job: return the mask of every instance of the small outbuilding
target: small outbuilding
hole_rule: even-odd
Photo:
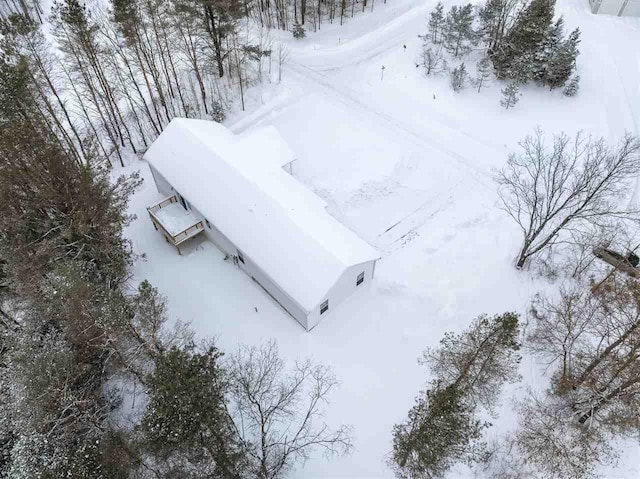
[[[173,119],[143,156],[149,163],[158,191],[168,198],[147,209],[155,228],[161,230],[167,241],[177,246],[195,236],[203,234],[259,285],[276,302],[308,331],[353,293],[360,289],[374,277],[376,262],[380,257],[377,251],[327,212],[327,203],[295,179],[290,173],[295,155],[273,126],[265,127],[237,136],[216,122],[189,119]]]
[[[640,17],[640,0],[589,0],[592,13],[597,14],[605,14],[619,16],[629,16]]]

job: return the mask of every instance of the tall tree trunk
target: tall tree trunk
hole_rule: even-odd
[[[60,64],[65,75],[75,95],[79,105],[83,113],[85,120],[93,133],[93,137],[94,137],[103,153],[104,156],[111,165],[109,154],[103,144],[100,136],[97,131],[93,122],[85,105],[82,97],[76,87],[75,84],[68,71],[64,66],[61,60]]]
[[[185,116],[189,118],[188,108],[183,95],[181,84],[178,77],[170,47],[169,45],[167,32],[164,23],[161,23],[161,29],[163,36],[164,43],[170,68],[175,82],[175,85]]]
[[[29,42],[28,45],[32,56],[36,62],[39,71],[45,80],[51,92],[54,96],[76,140],[81,153],[81,156],[86,159],[87,155],[81,138],[76,128],[64,103],[60,97],[46,68],[39,53],[36,49],[33,43]]]
[[[141,51],[136,43],[136,45],[134,48],[138,62],[140,70],[142,74],[150,97],[150,101],[155,113],[158,123],[158,127],[155,129],[158,135],[160,130],[163,124],[162,118],[155,102],[153,92],[143,60],[141,56]],[[168,116],[168,111],[165,110],[167,114]]]
[[[169,113],[168,103],[164,91],[158,70],[158,69],[153,61],[152,53],[147,49],[151,46],[143,42],[140,36],[141,41],[139,43],[142,56],[146,63],[146,65],[153,80],[160,102],[164,109],[167,121],[170,121],[173,115]],[[143,28],[143,33],[148,41],[148,36],[145,30]]]
[[[214,15],[213,8],[209,5],[205,5],[206,24],[209,35],[213,42],[214,48],[214,53],[216,60],[218,70],[218,74],[221,79],[224,75],[224,68],[222,50],[222,39],[220,38],[218,28],[216,24],[215,13]]]

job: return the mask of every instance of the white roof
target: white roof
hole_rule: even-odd
[[[188,119],[173,119],[146,152],[145,158],[160,174],[284,291],[307,312],[317,307],[325,298],[329,290],[348,267],[380,258],[378,252],[326,212],[327,203],[283,170],[282,166],[294,160],[294,154],[273,126],[266,127],[237,136],[216,122]]]

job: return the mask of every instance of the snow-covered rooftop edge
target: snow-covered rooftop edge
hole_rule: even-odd
[[[177,118],[171,121],[143,157],[179,192],[237,247],[276,282],[281,289],[308,312],[317,307],[330,289],[347,268],[380,258],[379,252],[338,221],[326,211],[327,203],[281,168],[296,158],[274,126],[263,127],[237,136],[221,125],[211,121]]]

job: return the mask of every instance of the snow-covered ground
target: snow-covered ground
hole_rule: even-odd
[[[168,297],[171,316],[191,323],[199,337],[218,336],[220,347],[232,352],[239,343],[255,344],[274,338],[287,358],[311,356],[333,367],[341,382],[326,417],[329,424],[353,424],[356,448],[350,457],[329,461],[315,456],[291,475],[295,478],[393,478],[384,461],[391,448],[391,427],[405,416],[416,395],[429,378],[415,360],[427,346],[435,346],[445,331],[463,329],[477,314],[510,311],[525,313],[532,294],[549,285],[513,268],[512,261],[520,240],[518,229],[498,207],[491,169],[502,164],[521,138],[539,125],[549,132],[584,130],[614,142],[626,131],[640,134],[640,19],[590,15],[587,0],[558,0],[558,12],[565,16],[567,31],[579,26],[583,32],[579,68],[582,79],[579,96],[570,99],[538,87],[527,87],[515,109],[505,110],[499,106],[501,84],[495,84],[479,93],[472,87],[456,95],[449,87],[447,77],[428,78],[415,66],[428,16],[436,1],[388,0],[388,4],[376,3],[374,12],[354,19],[344,26],[329,26],[299,42],[289,41],[290,53],[281,84],[262,87],[252,92],[262,106],[230,119],[229,126],[237,133],[259,125],[274,124],[297,155],[292,174],[328,202],[330,212],[382,252],[375,280],[321,322],[311,333],[307,333],[211,244],[199,240],[183,248],[182,257],[154,230],[144,208],[160,199],[146,165],[140,166],[146,183],[130,204],[138,219],[127,230],[137,252],[147,254],[136,266],[137,279],[147,278]],[[506,392],[503,410],[490,435],[513,426],[515,420],[508,398],[523,387],[545,388],[543,373],[528,357],[522,365],[523,383]],[[640,477],[637,446],[629,448],[620,468],[607,472],[607,477]]]

